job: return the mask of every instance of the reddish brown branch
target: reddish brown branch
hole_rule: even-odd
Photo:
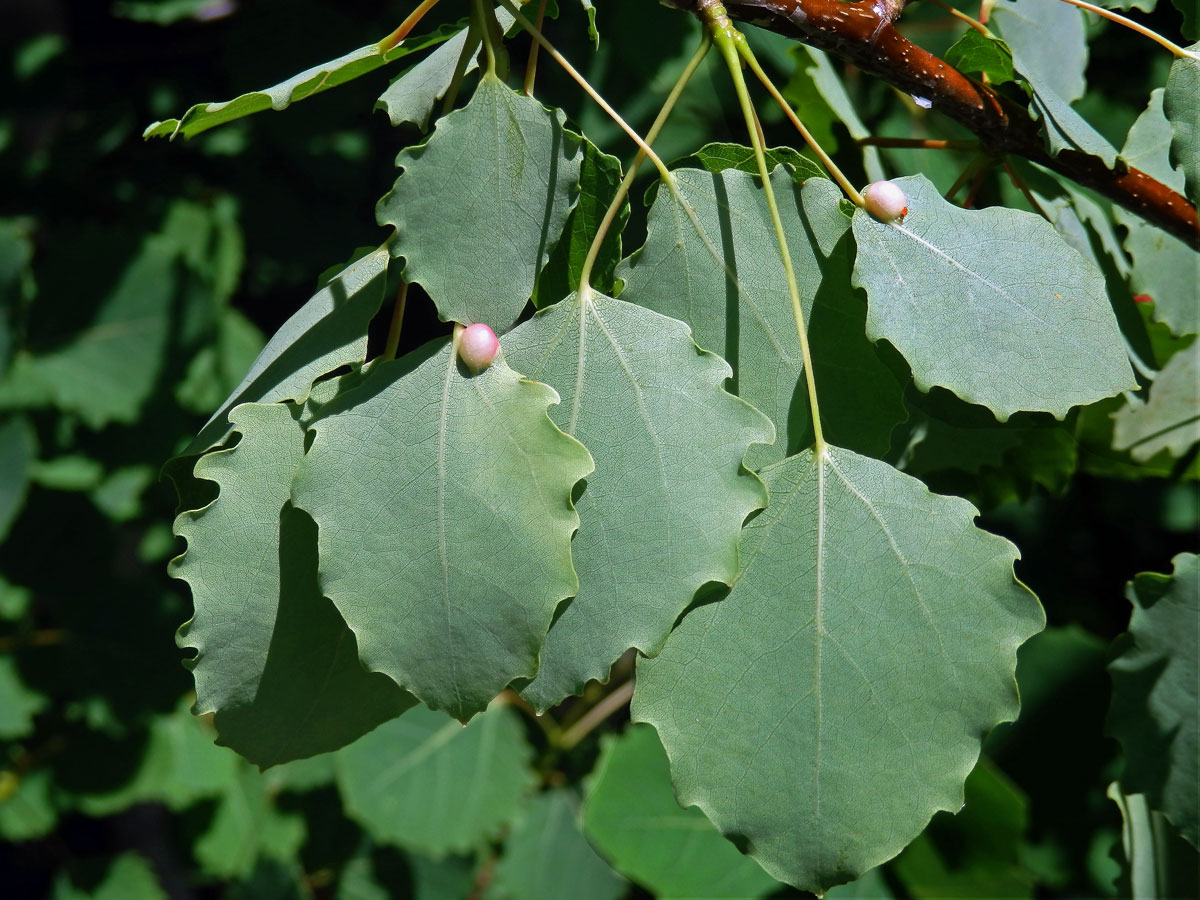
[[[734,18],[772,30],[837,55],[908,94],[927,99],[935,109],[964,125],[979,138],[985,150],[996,155],[1017,154],[1090,188],[1195,247],[1200,245],[1200,224],[1195,206],[1182,196],[1136,168],[1109,170],[1100,159],[1074,151],[1063,151],[1054,157],[1047,151],[1039,129],[1026,110],[907,40],[891,25],[888,9],[897,0],[862,0],[853,3],[840,0],[724,0],[729,14]],[[694,11],[697,0],[668,0],[672,6]]]

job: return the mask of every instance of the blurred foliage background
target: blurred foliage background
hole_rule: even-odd
[[[260,772],[213,742],[208,723],[190,717],[190,682],[172,633],[191,613],[186,589],[166,576],[166,563],[180,548],[170,532],[175,496],[159,472],[236,384],[268,335],[310,295],[321,272],[387,236],[374,221],[374,202],[393,184],[395,154],[420,135],[391,128],[371,107],[395,72],[382,70],[278,113],[259,114],[187,141],[143,143],[141,129],[203,100],[228,99],[385,36],[409,12],[409,3],[299,0],[5,0],[0,24],[0,436],[0,893],[7,897],[404,897],[529,896],[491,875],[504,830],[469,854],[437,859],[383,843],[347,815],[325,757]],[[1025,706],[1020,721],[992,734],[960,817],[942,816],[871,884],[887,896],[1117,896],[1124,888],[1119,808],[1104,792],[1120,771],[1119,747],[1104,734],[1110,643],[1129,623],[1124,584],[1138,571],[1169,572],[1172,555],[1194,549],[1200,506],[1195,484],[1170,475],[1121,481],[1088,462],[1083,447],[1074,473],[1007,482],[997,473],[926,472],[931,486],[968,495],[984,510],[983,526],[1012,538],[1024,553],[1017,572],[1047,607],[1050,628],[1023,648],[1019,675]],[[550,35],[634,125],[645,129],[694,44],[695,23],[648,0],[607,0],[597,12],[602,44],[593,49],[580,4],[563,0]],[[1089,95],[1079,106],[1117,146],[1170,62],[1100,21],[1094,33]],[[727,79],[706,63],[659,144],[668,160],[740,133]],[[959,129],[852,71],[844,73],[858,111],[872,133],[961,138]],[[787,42],[760,34],[753,39],[812,112],[812,126],[861,182],[866,178],[845,128],[822,108]],[[538,90],[603,149],[630,158],[620,132],[543,58]],[[915,4],[904,19],[911,37],[936,52],[947,48],[962,28],[930,4]],[[951,153],[884,151],[894,173],[923,172],[945,189],[965,161]],[[546,780],[575,787],[598,753],[591,739]],[[411,298],[406,346],[442,329],[428,304]],[[1022,201],[997,177],[983,184],[979,203]],[[1164,5],[1140,18],[1172,35],[1178,14]],[[635,200],[625,250],[640,245],[645,209]],[[447,0],[427,24],[465,17],[465,7]],[[769,139],[792,143],[778,115],[765,111]],[[642,888],[615,880],[615,895],[651,896]],[[515,70],[522,68],[527,40],[511,43]]]

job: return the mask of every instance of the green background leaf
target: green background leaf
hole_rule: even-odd
[[[578,801],[570,791],[560,789],[539,793],[530,799],[525,810],[515,823],[505,843],[504,857],[496,867],[487,896],[496,900],[560,900],[569,896],[573,900],[614,900],[625,893],[627,885],[592,848],[580,830],[577,820]]]
[[[467,852],[517,818],[521,798],[536,784],[530,767],[531,751],[524,738],[520,721],[511,709],[499,704],[464,726],[446,715],[419,706],[338,752],[335,764],[338,784],[349,815],[361,824],[375,840],[412,848],[439,858],[451,852]]]
[[[1127,636],[1118,643],[1120,654],[1108,667],[1113,680],[1113,699],[1107,729],[1121,742],[1127,762],[1120,782],[1125,793],[1144,793],[1151,807],[1164,813],[1193,846],[1199,846],[1197,759],[1200,755],[1198,676],[1196,648],[1200,643],[1200,557],[1189,553],[1174,557],[1172,575],[1144,573],[1129,584],[1126,595],[1134,607]]]
[[[766,895],[780,886],[753,861],[741,855],[695,807],[681,808],[671,788],[669,761],[653,728],[635,724],[620,735],[606,739],[587,789],[583,823],[586,835],[617,869],[664,900],[737,897],[749,900]]]

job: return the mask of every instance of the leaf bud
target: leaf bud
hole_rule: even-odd
[[[890,223],[899,219],[908,214],[907,198],[903,190],[892,181],[879,181],[871,184],[863,191],[864,206],[867,212],[880,221]]]
[[[458,351],[462,362],[474,372],[483,371],[491,365],[498,353],[500,345],[498,339],[493,331],[487,324],[476,323],[465,327],[459,336]]]

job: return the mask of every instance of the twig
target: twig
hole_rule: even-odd
[[[632,677],[603,698],[573,725],[563,733],[558,742],[558,748],[563,751],[569,750],[576,745],[593,730],[630,701],[634,688],[634,681]]]
[[[928,99],[933,108],[958,122],[978,136],[986,152],[999,156],[1011,154],[1024,157],[1096,191],[1191,245],[1200,246],[1200,223],[1195,206],[1177,192],[1138,169],[1109,169],[1102,160],[1089,154],[1066,150],[1052,156],[1045,146],[1040,124],[1022,107],[905,39],[876,9],[877,0],[725,0],[729,16],[748,21],[832,53],[906,93]],[[696,13],[698,0],[669,0],[671,6]]]

